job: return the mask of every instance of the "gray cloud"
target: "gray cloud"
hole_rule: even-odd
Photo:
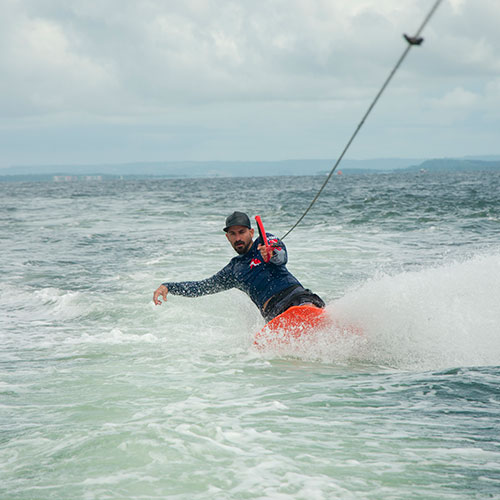
[[[401,34],[414,32],[433,2],[386,0],[284,0],[243,2],[215,0],[162,1],[4,0],[0,25],[0,127],[11,143],[26,143],[22,155],[12,147],[1,147],[0,167],[21,161],[72,161],[72,154],[85,153],[86,161],[116,161],[148,159],[243,159],[335,156],[406,45]],[[425,45],[414,49],[376,110],[368,131],[352,156],[432,156],[499,152],[486,127],[498,126],[500,103],[500,35],[497,26],[500,10],[497,0],[446,0],[424,33]],[[36,140],[37,132],[54,146],[49,151]],[[95,137],[109,137],[109,148]],[[77,139],[85,129],[81,143]]]

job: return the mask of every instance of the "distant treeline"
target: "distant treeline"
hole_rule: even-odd
[[[487,161],[463,159],[436,159],[434,160],[427,160],[416,166],[409,167],[404,170],[413,171],[419,171],[424,170],[430,172],[468,171],[500,170],[500,161]]]

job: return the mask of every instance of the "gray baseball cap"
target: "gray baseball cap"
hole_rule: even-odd
[[[243,226],[251,229],[251,225],[250,220],[247,214],[242,212],[236,211],[229,215],[226,219],[226,226],[223,230],[227,232],[231,226]]]

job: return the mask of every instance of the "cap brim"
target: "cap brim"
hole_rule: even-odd
[[[239,226],[248,227],[246,228],[251,229],[251,226],[249,226],[246,224],[241,224],[235,223],[237,224],[232,224],[229,226],[224,227],[223,230],[224,232],[228,232],[229,228],[235,226]]]

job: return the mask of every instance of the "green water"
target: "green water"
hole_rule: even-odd
[[[332,314],[361,326],[365,335],[349,338],[333,330],[319,333],[316,341],[268,352],[256,351],[252,338],[264,322],[248,298],[236,290],[196,299],[172,297],[161,308],[152,305],[152,292],[162,281],[205,278],[221,269],[233,255],[221,230],[226,215],[236,208],[261,215],[269,231],[283,235],[300,214],[323,179],[319,177],[288,178],[133,181],[90,183],[0,183],[1,318],[0,328],[0,499],[18,499],[433,499],[500,498],[500,251],[500,173],[479,174],[343,176],[330,185],[308,218],[287,239],[290,271],[325,299]]]

